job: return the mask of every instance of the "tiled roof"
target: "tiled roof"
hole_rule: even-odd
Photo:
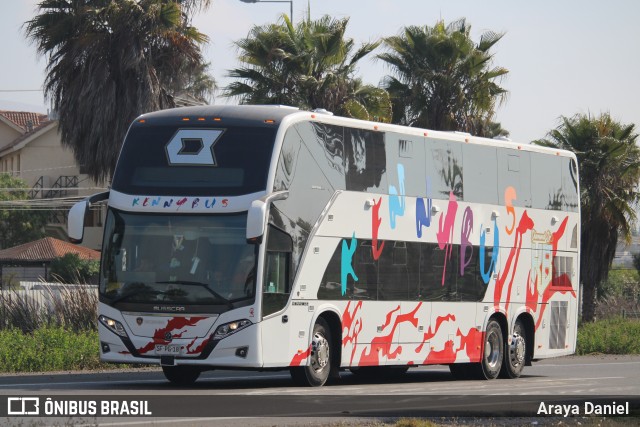
[[[17,261],[40,262],[50,261],[56,258],[63,256],[68,253],[76,253],[82,259],[99,260],[100,256],[99,252],[91,249],[75,245],[55,238],[47,237],[42,239],[2,250],[0,250],[0,261]]]
[[[5,118],[10,121],[24,130],[28,132],[32,130],[37,127],[44,122],[49,120],[47,115],[45,114],[30,112],[12,111],[0,110],[0,114]]]

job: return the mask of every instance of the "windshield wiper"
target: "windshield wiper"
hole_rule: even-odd
[[[145,294],[151,294],[155,296],[160,295],[165,293],[163,292],[151,289],[137,289],[130,292],[126,293],[114,298],[115,299],[111,300],[111,305],[113,305],[123,300],[136,295]]]
[[[178,281],[159,281],[154,283],[161,284],[178,284],[190,286],[196,286],[205,288],[206,290],[219,300],[225,303],[229,309],[233,309],[234,307],[232,302],[228,299],[222,296],[222,295],[210,288],[208,284],[200,282],[190,281],[176,280]]]

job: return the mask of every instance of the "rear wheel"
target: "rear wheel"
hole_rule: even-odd
[[[525,365],[526,351],[526,331],[524,325],[520,319],[517,319],[514,327],[513,334],[510,341],[506,343],[504,353],[504,358],[501,371],[500,376],[504,378],[519,378]]]
[[[189,366],[162,366],[163,372],[167,380],[176,385],[184,386],[191,385],[197,380],[201,373],[201,369],[197,367]]]
[[[290,370],[292,378],[298,385],[309,386],[321,386],[326,383],[330,373],[333,360],[332,361],[331,335],[329,326],[323,318],[318,318],[314,326],[308,366],[296,367],[292,367]]]
[[[494,379],[498,377],[502,366],[504,349],[504,341],[500,324],[495,320],[490,320],[487,326],[484,343],[482,359],[480,363],[475,365],[477,376],[482,379]]]

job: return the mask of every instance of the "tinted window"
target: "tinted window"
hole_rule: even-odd
[[[463,146],[464,164],[464,179],[465,185],[464,200],[467,202],[473,202],[489,204],[498,204],[497,173],[497,152],[496,148],[483,146],[472,144],[467,144]]]
[[[251,193],[265,190],[268,172],[271,160],[274,141],[275,130],[270,128],[180,128],[176,126],[149,125],[135,124],[129,132],[123,146],[113,179],[113,189],[128,194],[173,195],[177,194],[186,196],[209,195],[231,196]]]
[[[467,246],[463,252],[460,245],[452,245],[448,248],[440,249],[437,243],[426,243],[395,241],[385,241],[382,252],[377,260],[373,258],[371,240],[357,241],[357,248],[351,259],[353,271],[357,277],[356,281],[350,274],[346,275],[346,293],[342,294],[342,254],[344,242],[351,244],[351,239],[343,240],[338,245],[325,271],[319,287],[318,298],[326,300],[357,299],[397,301],[412,300],[435,301],[480,301],[484,296],[486,288],[481,275],[479,263],[479,247]],[[489,266],[491,253],[489,249],[487,257],[485,264]]]
[[[426,165],[427,179],[429,182],[430,191],[428,195],[433,198],[448,199],[450,192],[454,194],[458,200],[463,199],[463,176],[462,149],[460,143],[456,143],[426,138]]]
[[[565,203],[565,196],[563,191],[562,178],[563,158],[556,156],[551,156],[539,153],[531,153],[531,188],[533,208],[556,210],[562,210]]]

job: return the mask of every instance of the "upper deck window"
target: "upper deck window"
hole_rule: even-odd
[[[198,196],[204,195],[233,196],[252,193],[265,190],[275,137],[275,129],[256,127],[223,127],[183,125],[141,125],[135,124],[130,130],[125,140],[113,178],[113,189],[128,194],[171,195]]]

